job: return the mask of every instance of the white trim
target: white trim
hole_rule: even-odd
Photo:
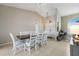
[[[12,42],[8,42],[6,43],[1,43],[0,46],[4,46],[10,44],[12,44]]]

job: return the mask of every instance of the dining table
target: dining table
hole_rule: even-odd
[[[31,36],[34,37],[38,36],[36,34],[30,35],[31,34],[27,34],[25,35],[16,35],[17,38],[21,40],[31,39],[30,38]]]
[[[28,35],[16,35],[17,38],[21,40],[31,39],[30,38],[30,34],[26,34]]]

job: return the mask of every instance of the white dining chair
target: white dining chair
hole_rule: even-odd
[[[27,42],[26,40],[26,48],[28,51],[30,55],[31,53],[31,49],[32,47],[36,48],[35,45],[35,41],[37,38],[38,37],[34,34],[30,33],[30,38]]]
[[[12,55],[15,55],[16,54],[16,50],[19,49],[24,49],[25,52],[25,43],[21,40],[17,40],[17,42],[12,33],[9,33],[10,37],[12,41]]]
[[[48,38],[47,32],[46,34],[44,31],[43,35],[43,39],[42,43],[45,44],[47,44]]]
[[[43,33],[37,33],[37,39],[35,41],[35,47],[37,51],[37,48],[39,48],[39,46],[42,46],[43,38]]]

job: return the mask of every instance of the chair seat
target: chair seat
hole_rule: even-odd
[[[29,39],[28,42],[27,40],[25,44],[28,46],[34,46],[35,44],[35,40],[31,40],[31,42]]]
[[[17,48],[18,47],[24,46],[25,43],[23,41],[19,40],[15,42]]]

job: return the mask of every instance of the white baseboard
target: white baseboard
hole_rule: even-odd
[[[10,44],[12,44],[12,42],[8,42],[6,43],[1,43],[0,46],[4,46]]]

